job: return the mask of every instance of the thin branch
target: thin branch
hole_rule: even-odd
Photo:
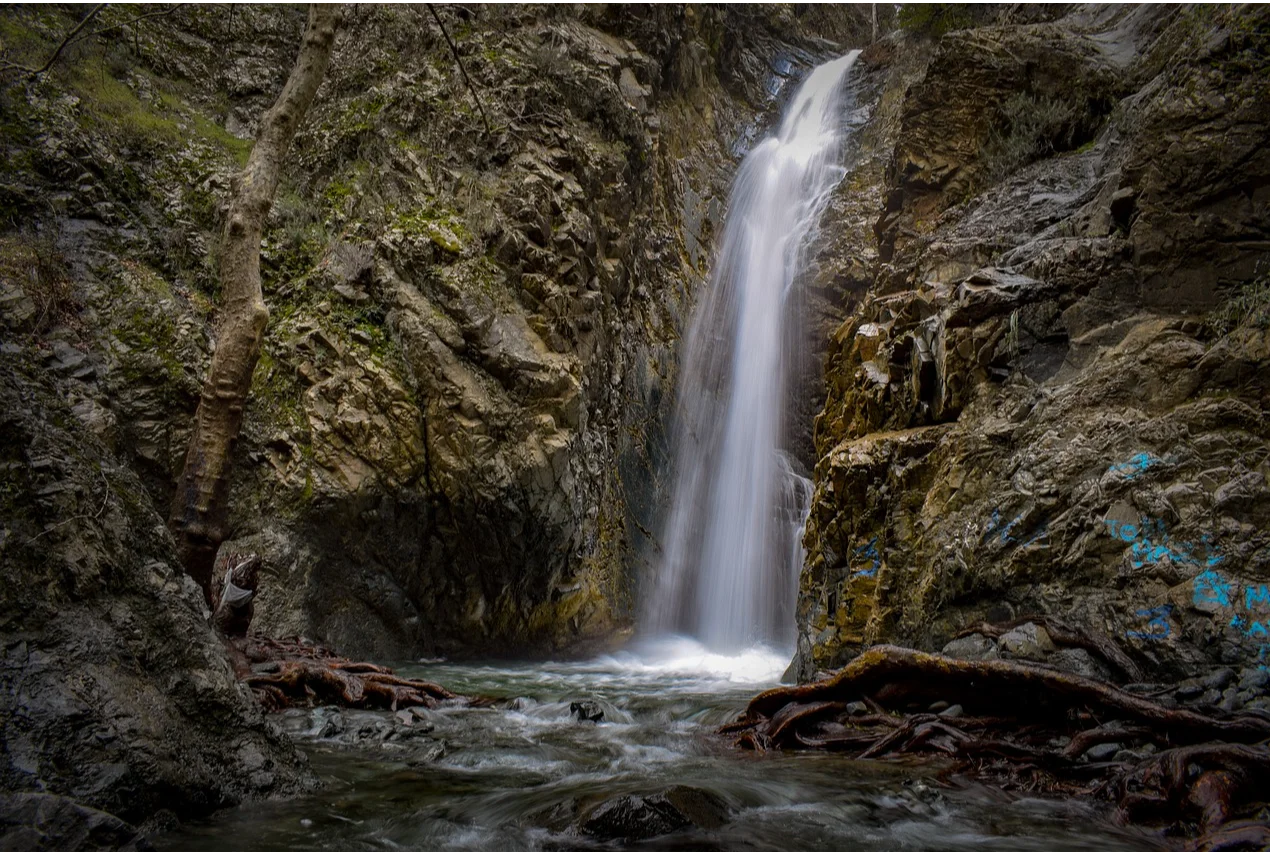
[[[490,124],[485,110],[475,87],[466,70],[456,46],[452,40],[433,4],[428,2],[427,8],[439,28],[455,59],[461,73],[477,105],[487,135],[492,135]]]
[[[5,63],[0,70],[16,70],[22,72],[28,77],[38,77],[49,71],[67,48],[81,43],[91,38],[102,36],[138,23],[142,20],[170,15],[185,4],[177,3],[165,10],[143,14],[123,22],[85,33],[84,30],[108,4],[103,3],[96,6],[70,31],[47,61],[41,68],[35,69],[12,63]]]
[[[91,515],[83,514],[73,516],[46,528],[45,530],[29,539],[28,544],[32,543],[62,527],[73,522],[83,520],[98,520],[105,510],[112,492],[103,466],[98,468],[102,478],[104,489],[102,503],[95,513]]]
[[[166,10],[144,14],[122,22],[88,33],[76,42],[86,40],[89,38],[99,37],[117,30],[122,29],[147,19],[162,17],[168,16],[182,7],[185,3],[175,3]]]
[[[102,3],[93,7],[88,13],[66,36],[43,66],[38,69],[32,69],[17,65],[9,66],[26,72],[30,76],[38,76],[48,71],[61,55],[66,48],[71,44],[73,39],[82,32],[87,25],[94,20],[107,4]]]

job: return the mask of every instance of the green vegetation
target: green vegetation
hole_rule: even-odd
[[[1243,328],[1270,329],[1270,268],[1263,262],[1258,264],[1256,276],[1241,287],[1207,318],[1207,327],[1218,337]]]
[[[449,253],[460,254],[464,245],[472,238],[462,219],[452,211],[421,207],[399,214],[393,221],[393,226],[409,236],[426,236],[436,245]]]
[[[950,31],[967,28],[973,25],[975,20],[971,4],[951,4],[934,3],[930,4],[904,4],[898,12],[897,21],[901,30],[912,35],[932,39],[936,39]]]
[[[1070,149],[1077,130],[1078,110],[1074,104],[1044,95],[1020,92],[1013,95],[1000,106],[997,120],[991,128],[983,153],[983,162],[989,174],[995,181],[1005,177],[1021,167],[1058,151]]]

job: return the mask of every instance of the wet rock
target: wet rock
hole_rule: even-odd
[[[1232,685],[1226,688],[1221,699],[1217,704],[1218,708],[1228,713],[1238,712],[1244,705],[1244,700],[1240,697],[1239,692],[1237,687]]]
[[[1222,699],[1223,695],[1221,691],[1211,688],[1206,690],[1194,703],[1200,706],[1217,706]]]
[[[601,722],[604,718],[604,713],[603,709],[598,702],[591,700],[583,700],[570,703],[570,713],[578,722]]]
[[[964,715],[964,708],[959,704],[954,704],[939,712],[938,715],[945,718],[957,718]]]
[[[1124,744],[1116,742],[1098,744],[1092,747],[1085,752],[1085,756],[1092,762],[1099,762],[1109,760],[1122,750]]]
[[[1046,661],[1050,664],[1062,670],[1084,677],[1107,682],[1112,681],[1112,674],[1109,668],[1101,661],[1082,648],[1060,648],[1050,655]]]
[[[847,702],[846,711],[850,716],[857,716],[867,714],[869,711],[868,707],[863,702],[857,701]]]
[[[927,708],[927,711],[931,713],[939,713],[949,708],[949,702],[945,701],[936,701]]]
[[[0,849],[60,852],[150,852],[153,848],[133,827],[109,814],[80,805],[65,797],[42,793],[7,793],[0,796]]]
[[[1261,696],[1270,690],[1270,671],[1256,668],[1245,668],[1241,674],[1239,681],[1239,689]]]
[[[998,641],[1002,654],[1008,658],[1014,658],[1037,661],[1045,660],[1056,649],[1045,627],[1029,622],[1002,635]]]
[[[0,584],[0,611],[5,612],[0,670],[0,751],[15,757],[6,777],[7,788],[60,795],[138,826],[163,808],[183,819],[204,815],[216,805],[301,789],[310,778],[292,744],[264,719],[227,664],[224,645],[211,628],[201,590],[177,567],[165,521],[146,496],[141,480],[73,414],[47,373],[14,355],[0,355],[0,421],[5,487],[0,499],[0,538],[6,581]],[[67,812],[52,799],[24,803],[25,813]],[[80,686],[92,682],[91,695]]]
[[[1198,698],[1204,694],[1205,688],[1203,684],[1197,680],[1188,680],[1182,682],[1176,689],[1173,694],[1179,699],[1188,701]]]
[[[1256,711],[1266,713],[1270,713],[1270,697],[1257,697],[1247,702],[1243,708],[1247,711]]]
[[[975,633],[954,640],[945,645],[941,653],[950,657],[967,660],[985,660],[998,659],[1000,656],[996,642],[981,634]]]
[[[694,787],[677,786],[660,793],[646,796],[628,795],[606,800],[585,814],[578,826],[582,834],[599,840],[632,842],[652,838],[693,826],[709,830],[716,829],[727,821],[730,812],[727,803],[714,794]]]

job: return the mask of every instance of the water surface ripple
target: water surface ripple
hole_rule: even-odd
[[[505,698],[496,709],[444,708],[425,712],[426,739],[351,747],[313,738],[303,741],[325,788],[302,798],[244,805],[155,839],[157,848],[176,850],[549,850],[613,848],[570,832],[548,831],[539,815],[562,803],[623,794],[651,794],[676,784],[702,788],[726,800],[733,814],[718,830],[690,829],[639,843],[632,848],[664,850],[1133,850],[1161,848],[1147,836],[1114,827],[1103,813],[1083,803],[1009,799],[983,790],[941,788],[928,767],[850,760],[827,754],[754,754],[735,750],[712,730],[735,716],[755,693],[775,684],[788,659],[761,647],[733,657],[714,655],[690,640],[670,639],[634,652],[585,662],[526,664],[410,664],[399,667],[403,674],[433,679],[460,693]],[[603,723],[579,723],[570,714],[571,701],[594,700],[604,711]],[[283,720],[298,729],[316,727],[311,715]],[[379,725],[400,724],[388,714],[376,714]]]

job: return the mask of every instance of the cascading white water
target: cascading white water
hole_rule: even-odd
[[[645,627],[652,633],[687,633],[717,651],[736,651],[762,641],[792,648],[797,578],[803,559],[801,539],[810,497],[810,482],[796,474],[782,451],[785,382],[791,358],[784,344],[791,336],[790,292],[803,264],[804,250],[828,197],[842,176],[842,83],[859,53],[855,52],[815,68],[790,101],[778,133],[756,146],[744,159],[731,194],[723,240],[712,278],[686,338],[674,433],[675,482],[665,536],[664,558],[645,614]]]

